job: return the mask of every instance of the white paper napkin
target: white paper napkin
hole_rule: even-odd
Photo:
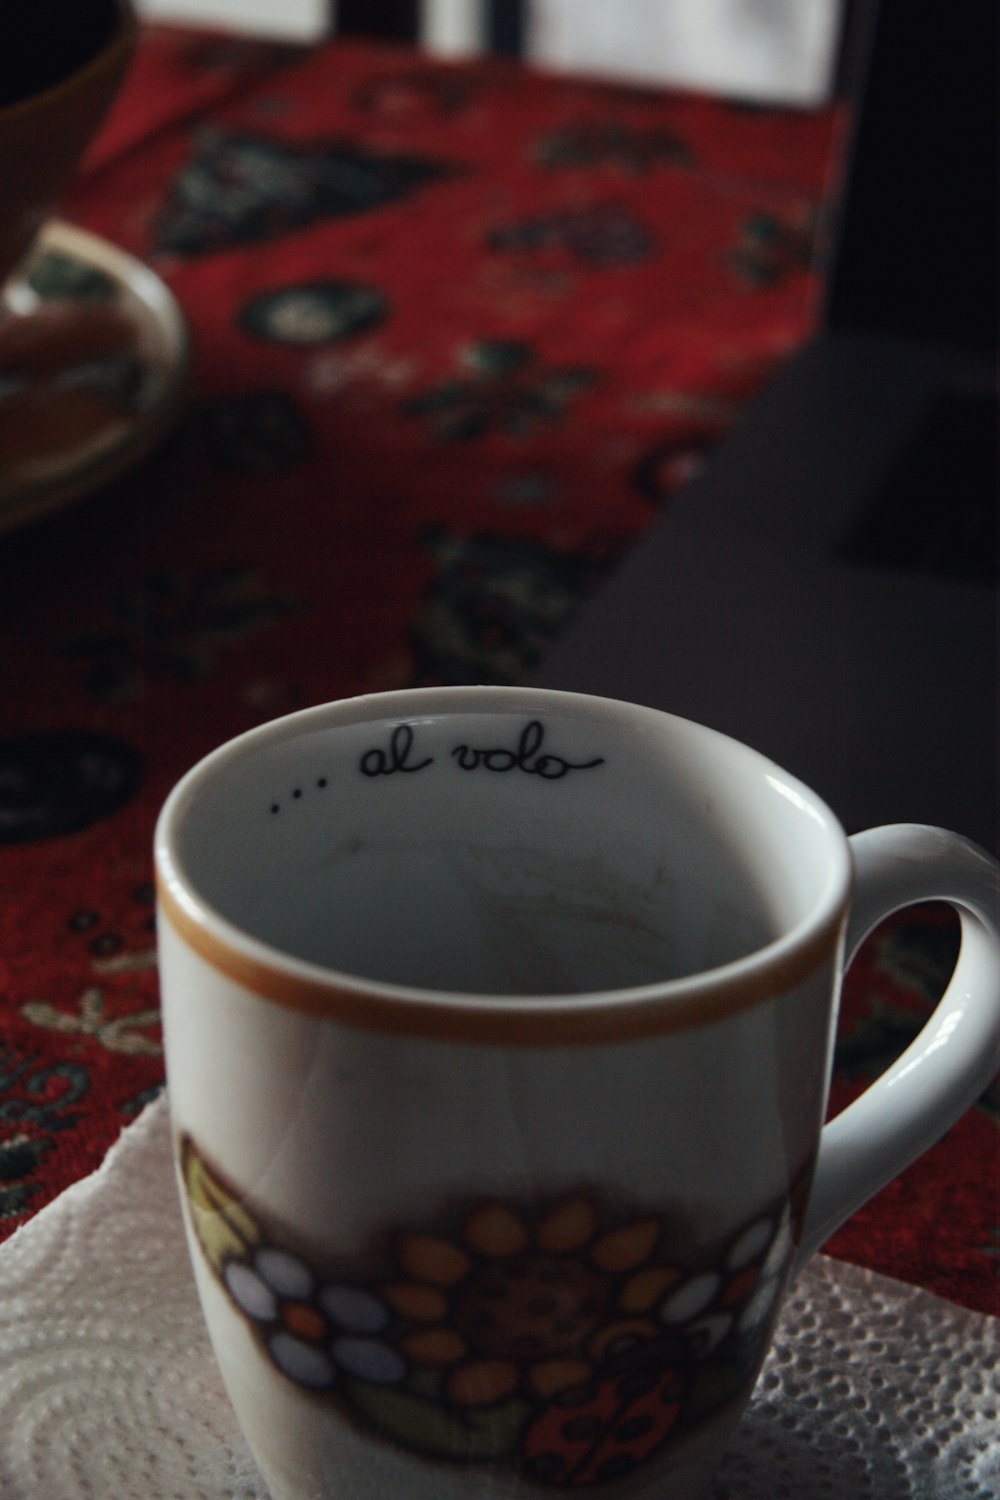
[[[191,1277],[172,1171],[167,1103],[161,1098],[124,1133],[98,1172],[68,1190],[0,1248],[0,1495],[5,1500],[267,1500],[267,1492],[234,1419],[207,1341]],[[821,1256],[808,1265],[790,1294],[754,1399],[716,1481],[716,1500],[1000,1500],[1000,1323],[908,1286]]]

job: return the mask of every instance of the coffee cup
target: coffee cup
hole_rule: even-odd
[[[0,25],[0,288],[24,257],[78,163],[119,88],[134,46],[136,26],[129,0],[28,0],[21,6],[6,5]]]
[[[690,1500],[703,1492],[752,1392],[787,1285],[803,1262],[849,1214],[931,1144],[987,1085],[1000,1061],[1000,950],[996,862],[957,834],[906,824],[848,837],[816,794],[761,755],[714,731],[644,707],[557,691],[480,687],[405,691],[330,703],[257,728],[206,757],[169,795],[156,832],[165,1044],[177,1169],[194,1272],[215,1353],[238,1418],[276,1500],[538,1500],[563,1490],[633,1500]],[[953,903],[964,927],[957,972],[922,1033],[882,1078],[824,1128],[842,964],[884,916],[930,898]]]

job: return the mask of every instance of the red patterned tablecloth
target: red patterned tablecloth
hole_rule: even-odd
[[[61,212],[147,261],[179,297],[194,338],[190,400],[172,437],[142,465],[82,503],[0,540],[0,880],[0,1238],[98,1163],[120,1130],[162,1084],[149,849],[155,813],[172,783],[204,751],[256,722],[331,697],[411,683],[518,680],[810,327],[817,235],[836,135],[836,115],[750,108],[690,94],[630,90],[545,77],[509,63],[435,64],[407,50],[343,43],[303,51],[170,29],[147,30],[126,89]],[[830,1251],[989,1311],[998,1308],[997,1091],[835,1237]],[[848,983],[831,1106],[840,1108],[915,1032],[950,970],[956,936],[949,916],[928,908],[893,923],[868,944]],[[101,399],[126,399],[121,383],[83,373]]]

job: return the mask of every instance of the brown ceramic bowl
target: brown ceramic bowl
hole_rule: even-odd
[[[18,18],[12,20],[6,5],[0,28],[0,86],[0,106],[0,288],[24,256],[74,170],[118,90],[133,50],[137,27],[130,0],[72,0],[72,37],[47,24],[44,4],[26,0]],[[16,56],[30,59],[30,71],[24,71]],[[29,42],[26,32],[33,27],[37,35]],[[8,36],[9,29],[17,27],[17,37]]]

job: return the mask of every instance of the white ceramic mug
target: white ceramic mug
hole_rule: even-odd
[[[192,1258],[211,1338],[235,1409],[276,1500],[519,1500],[590,1488],[597,1496],[684,1500],[701,1492],[754,1385],[789,1275],[845,1217],[940,1135],[987,1084],[998,1065],[1000,983],[995,862],[956,834],[904,825],[848,839],[815,794],[748,747],[669,715],[608,700],[530,689],[446,687],[334,702],[260,727],[208,756],[171,793],[156,835],[168,1083]],[[962,954],[945,998],[901,1060],[832,1124],[822,1130],[843,955],[888,913],[932,897],[953,902],[963,918]]]

